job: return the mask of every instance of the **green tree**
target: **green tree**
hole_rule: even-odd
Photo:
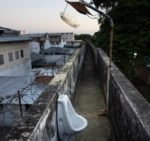
[[[150,41],[150,11],[149,13],[150,5],[150,1],[148,0],[141,0],[143,1],[135,0],[120,0],[122,1],[118,1],[117,5],[111,9],[110,13],[109,13],[112,18],[113,18],[115,26],[114,29],[114,34],[113,55],[113,59],[114,61],[128,77],[134,76],[133,75],[133,65],[140,64],[144,63],[143,62],[143,58],[150,55],[150,51],[149,47]],[[109,24],[107,20],[105,20],[102,24],[100,32],[95,33],[94,37],[93,35],[93,40],[96,45],[102,48],[107,52],[108,51],[109,35]],[[133,55],[135,51],[137,54],[137,58],[135,59]]]
[[[89,34],[78,34],[80,35],[75,35],[75,39],[78,40],[83,40],[83,41],[87,40],[91,40],[92,36]]]

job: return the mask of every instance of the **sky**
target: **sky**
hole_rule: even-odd
[[[97,31],[98,31],[99,27],[97,21],[97,19],[91,19],[88,17],[79,13],[76,11],[70,6],[68,6],[66,11],[65,13],[70,15],[72,17],[78,21],[79,21],[80,25],[78,28],[75,28],[71,27],[61,20],[60,16],[60,12],[64,10],[66,5],[65,0],[0,0],[0,26],[21,30],[24,30],[28,33],[32,33],[53,32],[73,32],[77,34],[84,33],[92,34]]]

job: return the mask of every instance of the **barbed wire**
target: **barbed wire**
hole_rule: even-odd
[[[49,78],[50,82],[56,73],[61,69],[65,62],[64,62],[60,64],[59,65],[58,61],[61,61],[62,62],[62,58],[64,60],[63,56],[55,61],[53,64],[48,64],[43,68],[41,69],[45,70],[43,72],[44,75],[43,75],[39,73],[36,74],[36,70],[30,74],[25,76],[26,82],[25,86],[22,88],[17,90],[16,93],[12,94],[8,94],[10,95],[6,97],[8,98],[4,98],[0,104],[0,127],[1,133],[8,132],[8,129],[6,132],[6,126],[15,126],[15,123],[19,121],[18,120],[24,116],[27,111],[32,104],[34,104],[37,99],[48,86],[48,82],[44,79],[41,79],[39,83],[37,80],[37,78],[41,76],[45,76],[45,78]],[[21,105],[21,107],[20,108],[19,103],[19,101],[18,92],[20,93]],[[52,76],[50,76],[50,72],[48,71],[51,71]],[[23,112],[21,115],[21,111]],[[58,65],[56,64],[58,63]],[[3,102],[4,101],[6,102]]]

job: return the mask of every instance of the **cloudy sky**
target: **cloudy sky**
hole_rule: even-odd
[[[30,33],[33,32],[67,32],[84,33],[88,33],[92,34],[97,31],[98,31],[98,27],[97,20],[95,19],[91,19],[86,16],[82,15],[77,12],[70,6],[67,7],[66,14],[68,14],[80,23],[80,27],[76,29],[69,26],[61,20],[60,16],[60,12],[64,10],[66,5],[65,0],[0,0],[0,26],[2,26],[21,30],[25,30],[25,31]]]

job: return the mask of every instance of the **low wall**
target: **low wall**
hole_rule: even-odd
[[[110,79],[109,98],[108,111],[113,128],[115,135],[115,141],[150,141],[150,105],[141,95],[133,85],[124,75],[114,64],[112,64]],[[97,53],[95,53],[95,49],[93,45],[91,45],[91,49],[94,50],[94,54],[96,55],[95,59],[96,59],[99,77],[101,82],[102,88],[105,94],[106,94],[106,89],[107,71],[109,59],[106,55],[101,49],[97,49]]]
[[[26,140],[31,141],[56,141],[58,140],[57,129],[56,118],[57,114],[56,111],[57,101],[58,95],[66,94],[72,97],[74,92],[78,75],[82,66],[82,64],[84,57],[85,52],[85,48],[84,45],[81,49],[77,49],[75,52],[66,63],[63,68],[59,71],[55,78],[53,79],[49,85],[49,87],[38,99],[35,103],[29,110],[24,117],[24,118],[19,121],[6,137],[5,141],[22,141]]]

